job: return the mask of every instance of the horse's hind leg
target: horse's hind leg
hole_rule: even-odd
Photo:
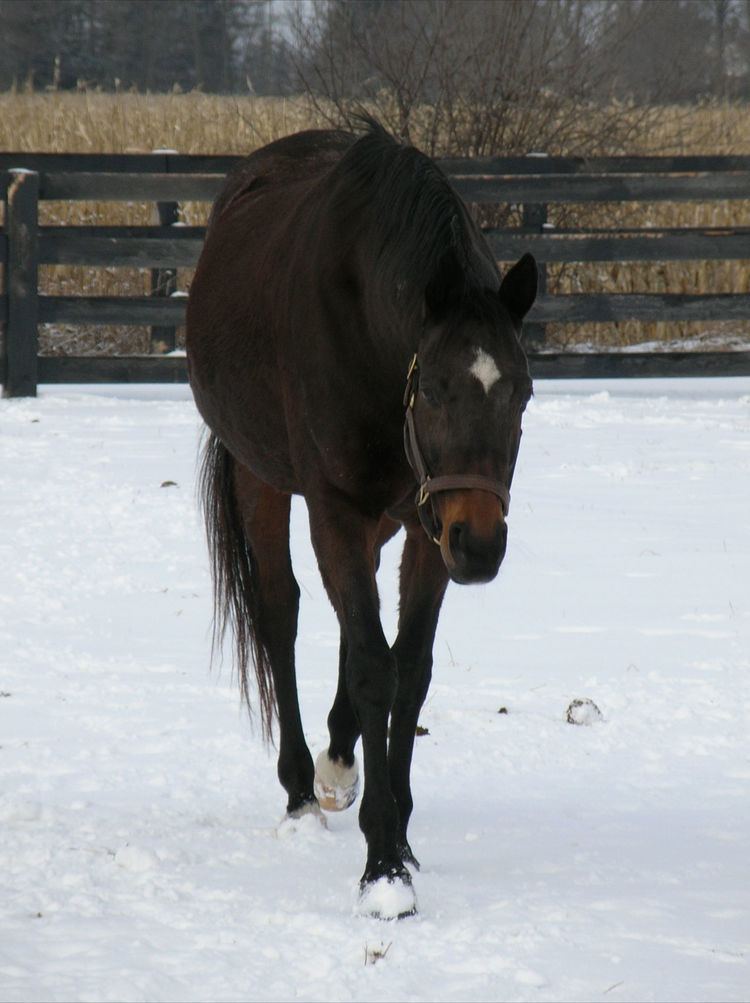
[[[300,592],[292,570],[289,543],[290,496],[274,490],[233,459],[215,438],[207,450],[206,473],[214,477],[213,492],[204,474],[209,534],[212,545],[219,629],[229,621],[235,632],[235,656],[243,692],[247,698],[247,672],[251,651],[257,678],[265,733],[269,734],[275,705],[279,724],[278,776],[288,795],[287,813],[298,814],[309,809],[319,810],[313,792],[313,762],[304,738],[297,695],[294,655]]]
[[[346,677],[347,647],[345,633],[341,632],[337,691],[328,718],[330,741],[328,749],[321,752],[317,758],[315,768],[315,793],[322,808],[328,811],[341,811],[351,806],[356,799],[359,789],[359,769],[354,750],[360,735],[360,726],[349,696]],[[375,553],[377,569],[381,547],[400,529],[400,524],[384,515],[379,525]]]
[[[347,656],[346,638],[342,632],[340,641],[338,683],[335,699],[328,717],[328,724],[330,739],[329,748],[321,751],[316,760],[315,767],[314,791],[321,807],[330,812],[345,810],[353,804],[359,792],[359,768],[354,751],[360,732],[359,724],[348,696],[345,671]]]

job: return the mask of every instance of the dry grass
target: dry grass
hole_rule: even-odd
[[[587,263],[548,266],[548,286],[550,291],[562,293],[599,292],[661,294],[665,293],[698,294],[750,293],[750,262],[741,260],[704,260],[631,263]],[[580,226],[620,228],[726,228],[750,225],[750,201],[723,200],[701,203],[601,204],[564,207]],[[604,348],[637,344],[646,341],[672,342],[689,339],[698,343],[703,339],[715,349],[717,339],[741,336],[750,339],[750,323],[718,321],[709,324],[705,322],[644,324],[636,322],[590,325],[552,325],[548,331],[548,340],[559,348],[569,347],[582,340],[587,340]],[[553,210],[550,220],[556,222]]]
[[[147,95],[136,94],[64,93],[32,94],[0,93],[0,149],[59,152],[147,152],[168,147],[182,153],[243,154],[287,133],[322,122],[305,99],[270,99],[189,94]],[[705,262],[549,266],[549,288],[562,292],[750,292],[750,262]],[[745,106],[711,104],[689,111],[665,108],[658,127],[649,129],[630,153],[750,154],[750,116]],[[689,203],[571,207],[577,220],[601,226],[750,226],[750,199],[746,202]],[[41,284],[45,292],[66,295],[141,295],[149,289],[148,271],[67,267],[42,268]],[[643,340],[667,341],[696,333],[696,324],[629,324],[553,327],[551,334],[556,344],[568,345],[583,337],[600,345],[629,344]],[[148,336],[143,328],[44,331],[42,341],[44,352],[146,351]],[[153,206],[127,203],[45,203],[42,207],[42,223],[111,224],[144,224],[153,222]],[[180,210],[186,223],[203,222],[208,206],[188,203]],[[180,287],[185,289],[190,273],[180,272]],[[750,336],[750,324],[739,333],[735,323],[731,332]],[[711,334],[727,326],[716,323]]]
[[[182,153],[229,154],[246,153],[274,139],[309,125],[313,114],[304,100],[206,95],[201,93],[156,95],[129,93],[109,94],[88,92],[77,94],[60,92],[23,94],[9,92],[0,95],[0,149],[46,152],[111,153],[142,153],[164,148],[175,149]]]
[[[159,149],[174,149],[181,153],[246,154],[272,140],[310,125],[314,115],[303,100],[216,96],[199,93],[157,95],[122,93],[0,93],[0,149],[11,151],[99,153],[147,153]],[[40,288],[48,295],[145,295],[150,289],[150,270],[56,266],[43,266],[40,271]],[[57,326],[40,330],[40,349],[45,354],[145,353],[149,348],[149,332],[143,327],[105,327],[71,328]],[[134,203],[44,203],[40,207],[41,224],[114,225],[145,225],[155,223],[154,205]],[[206,221],[209,205],[188,202],[180,207],[183,221],[197,225]],[[191,272],[179,272],[179,288],[187,288]]]

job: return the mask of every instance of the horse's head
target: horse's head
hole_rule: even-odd
[[[505,276],[498,291],[485,290],[468,299],[427,302],[427,320],[407,392],[406,451],[421,487],[419,513],[426,530],[439,546],[452,580],[461,583],[487,582],[494,578],[504,557],[507,535],[506,521],[510,488],[520,442],[522,414],[533,390],[527,362],[520,340],[522,320],[534,302],[537,284],[536,263],[526,254]]]

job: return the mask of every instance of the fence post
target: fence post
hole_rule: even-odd
[[[523,203],[522,226],[527,231],[543,233],[547,219],[547,204],[541,203]],[[539,349],[544,343],[546,339],[546,324],[533,322],[524,325],[524,339],[528,347],[533,350]],[[547,294],[547,268],[545,263],[538,263],[538,288],[537,297],[540,298]]]
[[[5,368],[4,397],[36,396],[38,379],[38,219],[39,173],[23,169],[10,169],[5,204],[5,230],[8,242],[8,250],[5,283],[7,294],[8,311],[4,342]]]
[[[177,269],[151,269],[151,295],[158,297],[170,297],[177,289]],[[150,353],[155,354],[165,354],[174,350],[176,346],[176,328],[167,326],[155,326],[150,328]],[[179,204],[175,202],[157,202],[156,207],[157,221],[160,226],[171,226],[179,221]],[[169,155],[177,154],[177,150],[167,149],[161,149],[153,151],[155,155],[164,157],[165,163],[164,171],[169,174]]]

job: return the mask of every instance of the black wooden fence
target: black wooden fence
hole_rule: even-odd
[[[89,155],[0,153],[0,190],[5,200],[4,227],[0,242],[4,281],[0,302],[0,321],[5,326],[0,374],[6,396],[35,395],[38,383],[137,382],[185,382],[185,359],[173,356],[38,356],[38,324],[145,325],[152,329],[152,345],[162,351],[174,345],[174,328],[184,322],[186,298],[174,295],[174,269],[195,265],[202,244],[203,228],[174,225],[179,201],[211,201],[237,157],[189,156],[167,153],[148,155]],[[545,265],[551,262],[614,262],[729,259],[750,261],[750,228],[555,229],[546,224],[549,203],[565,203],[750,200],[750,156],[700,157],[668,157],[447,159],[442,165],[465,200],[483,204],[511,203],[522,208],[520,227],[486,231],[498,260],[509,261],[530,250],[541,264],[542,292],[529,318],[538,338],[546,323],[750,320],[750,294],[551,294],[546,290]],[[663,375],[750,375],[750,351],[710,353],[536,353],[530,358],[534,377],[652,376]],[[153,295],[145,297],[40,296],[38,289],[38,267],[49,264],[151,268]],[[159,226],[39,226],[39,200],[154,202],[158,208]]]

